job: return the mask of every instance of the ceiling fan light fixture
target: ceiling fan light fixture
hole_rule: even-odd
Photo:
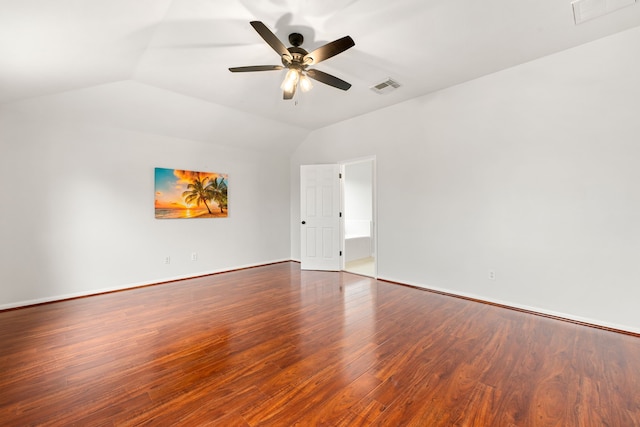
[[[299,70],[291,68],[293,69],[289,69],[281,86],[281,90],[282,89],[287,92],[291,92],[297,85],[300,78]]]
[[[311,90],[313,86],[310,79],[306,74],[302,74],[299,81],[301,90],[304,92],[307,92]]]

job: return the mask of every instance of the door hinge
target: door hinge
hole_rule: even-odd
[[[339,173],[339,179],[342,179],[342,173]]]
[[[340,250],[339,255],[342,256],[342,251],[341,252]]]
[[[339,217],[342,217],[342,212],[339,212]]]

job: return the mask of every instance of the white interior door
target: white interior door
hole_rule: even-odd
[[[302,165],[300,173],[301,187],[301,268],[307,270],[322,270],[337,271],[341,270],[340,253],[340,182],[339,178],[340,166],[336,165]]]

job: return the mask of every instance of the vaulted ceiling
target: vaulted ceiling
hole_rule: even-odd
[[[99,116],[126,126],[144,126],[160,133],[192,135],[196,139],[210,131],[212,126],[228,123],[237,111],[250,118],[253,126],[278,124],[305,132],[551,54],[640,25],[640,5],[636,4],[575,26],[570,0],[211,0],[0,0],[0,106],[25,110],[45,109],[78,117]],[[352,83],[351,89],[345,92],[317,82],[309,93],[298,93],[293,101],[283,101],[280,87],[285,71],[230,73],[228,67],[249,65],[280,64],[280,59],[248,23],[253,20],[263,21],[286,45],[288,34],[299,31],[305,38],[303,46],[309,51],[348,34],[354,39],[356,46],[314,67]],[[388,94],[376,94],[370,87],[388,78],[396,80],[402,87]]]

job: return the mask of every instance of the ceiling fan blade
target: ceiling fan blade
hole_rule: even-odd
[[[334,87],[346,91],[351,87],[351,84],[334,76],[316,69],[311,69],[306,71],[308,77],[309,77],[320,82]]]
[[[305,63],[309,63],[310,65],[315,64],[330,58],[354,46],[356,44],[350,36],[346,36],[344,37],[324,45],[317,49],[305,55],[304,59]]]
[[[251,21],[250,23],[253,27],[264,40],[282,57],[286,57],[289,61],[293,58],[290,53],[286,47],[275,35],[272,31],[267,28],[265,24],[260,21]]]
[[[249,72],[262,71],[281,70],[285,67],[277,65],[276,65],[261,65],[257,66],[253,66],[233,67],[229,68],[229,71],[234,72]]]
[[[296,90],[296,86],[298,85],[294,85],[291,90],[292,91],[283,91],[283,99],[286,100],[290,100],[294,97]]]

